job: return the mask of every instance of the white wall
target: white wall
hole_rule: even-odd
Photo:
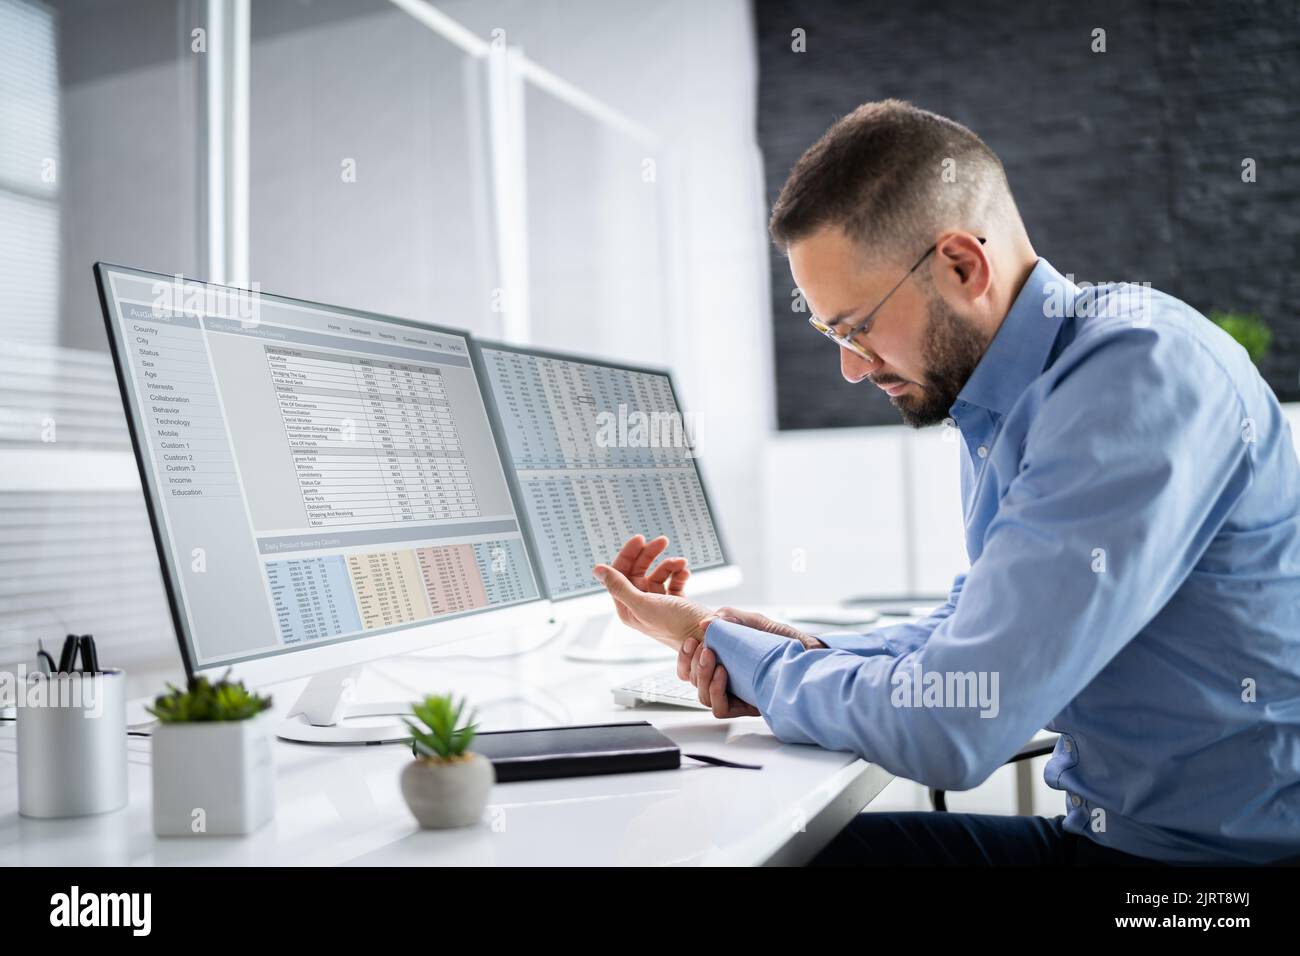
[[[775,433],[766,443],[764,458],[765,532],[764,579],[773,603],[835,602],[852,595],[946,594],[956,573],[967,566],[962,527],[958,472],[958,447],[950,430],[933,429],[917,432],[901,426]],[[818,489],[837,488],[833,495]]]

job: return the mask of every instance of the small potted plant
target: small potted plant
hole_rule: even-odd
[[[268,709],[272,699],[249,692],[241,682],[231,682],[227,676],[213,684],[204,676],[192,681],[185,691],[168,684],[168,693],[159,696],[149,711],[160,721],[152,735],[153,823],[157,835],[239,835],[253,832],[273,816],[275,803]]]
[[[495,776],[491,761],[468,750],[478,727],[469,721],[462,722],[465,703],[446,696],[427,696],[411,708],[419,724],[407,719],[415,760],[405,766],[400,777],[403,797],[421,827],[433,829],[471,825],[481,820]]]
[[[1245,348],[1252,362],[1258,365],[1268,354],[1272,340],[1272,331],[1268,324],[1257,314],[1252,314],[1228,312],[1216,309],[1210,312],[1209,317],[1214,323],[1223,329]]]

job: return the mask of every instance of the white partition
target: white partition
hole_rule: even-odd
[[[907,590],[907,516],[902,506],[904,498],[903,428],[817,430],[776,434],[764,447],[764,570],[765,600],[770,603],[804,603],[835,602],[854,594],[900,594]]]

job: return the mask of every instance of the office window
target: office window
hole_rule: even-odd
[[[0,235],[0,285],[7,293],[0,302],[0,335],[10,342],[49,346],[56,338],[58,237],[57,166],[59,155],[59,121],[54,14],[47,8],[19,0],[0,0],[0,131],[0,223],[5,224]]]
[[[169,649],[174,639],[91,272],[95,259],[134,261],[167,272],[196,269],[200,248],[196,215],[198,70],[187,44],[202,3],[171,0],[60,0],[0,0],[0,621],[0,662],[31,660],[38,637],[48,645],[68,631],[95,633],[112,665]]]
[[[530,341],[540,346],[598,354],[617,359],[664,365],[671,363],[670,289],[664,220],[671,189],[671,171],[661,150],[529,83],[525,88],[528,244],[530,299]]]
[[[482,65],[384,0],[331,0],[311,4],[262,1],[253,5],[250,92],[250,277],[267,291],[495,334],[499,332],[499,314],[492,312],[492,241],[487,148],[482,120]]]

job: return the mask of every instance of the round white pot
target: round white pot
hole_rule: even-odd
[[[481,821],[495,777],[491,762],[478,754],[469,753],[463,759],[447,762],[421,757],[406,765],[401,774],[401,790],[408,807],[422,828],[437,829],[471,825]]]

